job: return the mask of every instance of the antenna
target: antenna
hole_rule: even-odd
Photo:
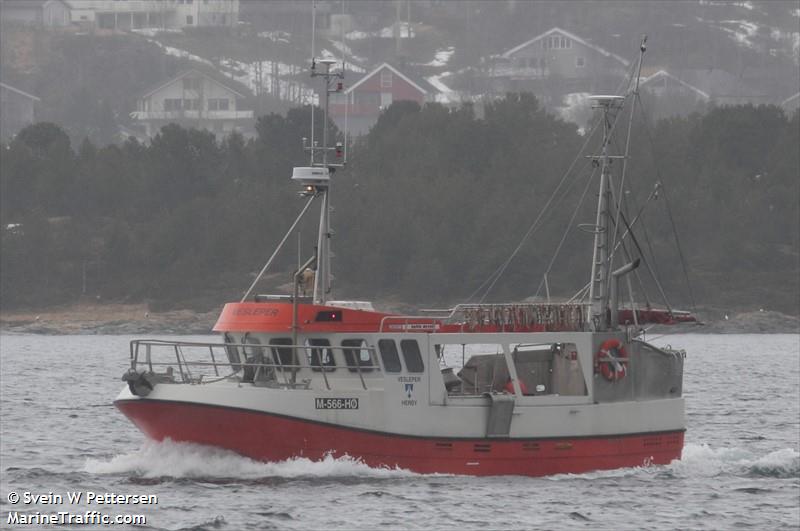
[[[316,67],[315,60],[315,44],[316,22],[316,1],[312,0],[312,25],[311,48],[311,67],[312,77]],[[312,93],[310,105],[311,115],[311,146],[315,146],[315,119],[314,98]],[[314,165],[314,152],[312,149],[311,154],[311,164]]]

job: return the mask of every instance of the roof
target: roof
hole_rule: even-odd
[[[429,91],[420,86],[419,84],[408,77],[389,64],[384,62],[359,80],[344,91],[345,95],[350,93],[359,86],[372,77],[377,73],[384,68],[388,68],[390,70],[396,75],[400,77],[423,94],[428,94]]]
[[[642,76],[640,79],[640,86],[644,86],[658,78],[665,77],[673,80],[685,87],[695,92],[705,99],[710,99],[709,93],[704,91],[697,87],[678,78],[665,70],[658,70],[658,71],[648,76]]]
[[[722,69],[714,68],[709,68],[705,69],[689,69],[680,71],[677,76],[681,80],[707,93],[712,97],[739,97],[743,98],[756,97],[762,97],[764,94],[746,84],[738,77]]]
[[[165,87],[181,79],[190,75],[195,75],[203,77],[235,94],[240,98],[244,98],[245,96],[229,86],[219,81],[210,75],[195,69],[192,69],[181,72],[176,76],[143,94],[140,98],[146,98]]]
[[[627,67],[630,64],[629,61],[596,45],[591,43],[572,33],[557,27],[554,27],[549,30],[503,53],[501,57],[508,58],[517,52],[539,41],[544,38],[553,34],[560,34],[569,38],[589,48],[594,50],[604,56],[612,58],[618,61]]]
[[[786,99],[781,102],[781,106],[785,106],[794,104],[800,102],[800,91]]]
[[[33,100],[37,101],[41,101],[39,98],[28,93],[1,82],[0,83],[0,87],[4,88],[18,94]]]

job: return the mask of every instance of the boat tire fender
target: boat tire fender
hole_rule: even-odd
[[[147,377],[146,375],[147,374],[132,370],[123,375],[123,380],[127,382],[130,392],[134,395],[143,397],[148,395],[152,391],[154,386]]]

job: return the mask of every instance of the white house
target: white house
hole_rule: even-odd
[[[547,102],[557,104],[563,94],[581,92],[597,93],[603,91],[614,91],[621,80],[625,78],[629,61],[569,31],[555,27],[496,56],[490,61],[492,65],[488,74],[494,91],[505,92],[532,91]]]
[[[50,28],[70,26],[70,9],[65,0],[0,0],[0,20],[4,23],[8,23]]]
[[[238,22],[239,12],[239,0],[65,0],[71,9],[71,18],[73,23],[100,29],[126,30],[150,27],[163,28],[174,28],[212,26],[233,26]]]
[[[236,130],[248,137],[253,134],[253,110],[239,110],[239,101],[244,95],[206,74],[195,69],[184,72],[144,94],[137,102],[137,109],[131,117],[144,127],[145,133],[148,137],[153,137],[165,124],[176,123],[185,127],[211,130],[218,139]]]

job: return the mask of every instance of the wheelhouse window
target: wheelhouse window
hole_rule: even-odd
[[[282,345],[289,346],[293,344],[291,338],[272,338],[269,342],[274,363],[280,366],[289,366],[293,365],[293,349],[290,347],[279,347]]]
[[[359,370],[363,372],[371,371],[376,367],[365,340],[361,339],[346,339],[342,341],[343,352],[349,372],[358,372]]]
[[[402,369],[396,344],[394,340],[386,339],[380,339],[378,345],[380,351],[384,369],[388,373],[396,373],[401,371]]]
[[[307,358],[312,370],[318,372],[322,370],[326,372],[330,372],[335,370],[336,365],[329,339],[315,338],[310,338],[305,341]]]
[[[225,349],[227,356],[233,370],[238,372],[241,368],[241,359],[238,347],[233,344],[236,342],[230,334],[226,333],[224,335]]]
[[[264,367],[259,366],[266,363],[264,352],[264,348],[260,346],[262,342],[246,333],[242,342],[246,345],[243,348],[246,366],[244,367],[243,378],[243,382],[253,382],[257,376],[263,372]]]
[[[424,372],[424,365],[417,340],[401,340],[401,348],[403,355],[403,357],[407,371],[411,373],[419,373]]]

